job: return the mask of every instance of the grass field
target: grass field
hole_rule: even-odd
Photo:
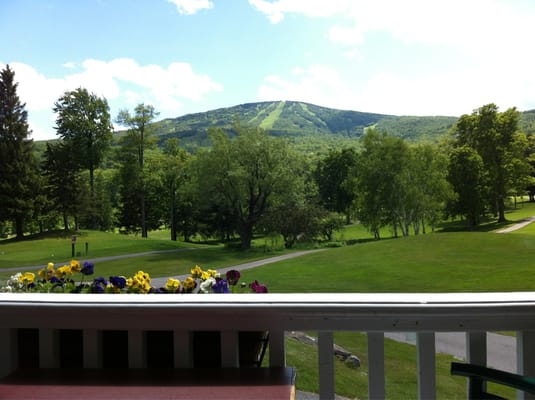
[[[507,214],[510,223],[503,224],[487,223],[478,232],[454,231],[460,225],[456,222],[444,224],[444,232],[388,240],[389,230],[382,231],[383,240],[371,241],[365,229],[358,225],[350,226],[337,235],[336,241],[356,240],[354,245],[334,248],[302,257],[256,268],[242,273],[244,280],[257,279],[267,284],[271,292],[417,292],[514,291],[535,290],[535,224],[509,234],[496,234],[491,231],[535,214],[535,204],[525,204]],[[168,240],[166,234],[155,234],[149,239],[98,232],[83,232],[78,242],[83,252],[82,243],[89,242],[89,258],[153,250],[177,250],[176,252],[96,263],[97,275],[130,274],[142,268],[153,276],[165,276],[187,272],[195,263],[214,269],[247,261],[282,254],[281,250],[266,252],[272,248],[280,249],[275,239],[257,239],[253,251],[244,252],[218,245],[174,243]],[[44,264],[49,261],[64,261],[70,259],[70,236],[60,236],[18,242],[0,241],[0,269],[15,266]],[[414,346],[385,340],[385,350],[388,399],[416,398],[416,351]],[[351,350],[361,358],[362,367],[354,370],[336,361],[336,393],[349,397],[367,398],[367,377],[366,336],[360,333],[335,333],[335,342]],[[287,354],[288,364],[298,367],[298,390],[317,391],[317,354],[305,345],[289,340]],[[441,354],[437,358],[437,397],[441,399],[465,398],[466,380],[449,374],[449,366],[453,358]],[[511,391],[497,391],[502,395],[514,397]],[[3,272],[1,279],[11,274]],[[180,250],[188,247],[193,250]]]

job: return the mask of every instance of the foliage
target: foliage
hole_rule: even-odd
[[[54,105],[54,111],[57,115],[56,119],[57,131],[59,135],[68,146],[69,150],[72,154],[72,161],[81,169],[87,169],[89,173],[90,201],[89,213],[91,217],[93,230],[97,227],[97,217],[93,210],[95,206],[94,173],[103,161],[104,156],[110,145],[112,138],[112,127],[108,104],[105,98],[100,98],[94,93],[89,93],[85,88],[79,88],[73,91],[65,92]]]
[[[18,238],[22,238],[24,234],[24,224],[30,221],[35,206],[34,202],[40,191],[36,162],[33,151],[33,142],[29,137],[29,129],[27,121],[27,112],[25,108],[25,104],[21,102],[17,94],[18,83],[14,81],[14,73],[7,64],[0,74],[0,205],[0,221],[14,221],[15,231]]]
[[[145,151],[154,145],[154,140],[150,137],[153,131],[150,124],[158,114],[152,106],[141,103],[137,105],[132,116],[127,110],[120,110],[116,120],[120,125],[129,127],[127,134],[121,137],[120,141],[122,145],[119,151],[121,160],[120,170],[122,211],[121,220],[122,224],[130,231],[140,226],[142,237],[147,237],[149,228],[147,220],[146,198],[147,192],[147,177],[144,170],[145,158]],[[153,212],[148,214],[154,216]]]
[[[487,184],[488,208],[497,215],[499,223],[505,221],[505,200],[510,190],[517,186],[523,175],[527,176],[528,166],[524,168],[520,166],[526,163],[524,156],[527,142],[519,130],[519,113],[514,107],[499,113],[497,105],[490,103],[476,110],[470,115],[463,115],[456,124],[454,130],[456,137],[456,147],[467,146],[474,150],[481,158],[485,171],[488,176]],[[520,173],[524,169],[524,174]]]
[[[346,222],[350,224],[352,206],[355,196],[355,194],[350,185],[350,175],[354,170],[357,164],[357,154],[355,150],[351,148],[347,148],[337,151],[331,151],[324,157],[319,160],[314,175],[314,177],[318,186],[318,190],[322,205],[328,210],[340,213],[346,215]]]
[[[240,237],[242,248],[246,249],[250,247],[255,228],[276,197],[290,196],[297,180],[293,167],[296,158],[284,140],[269,137],[264,131],[236,125],[238,136],[232,140],[221,130],[211,132],[212,150],[199,153],[196,163],[197,198],[202,203],[201,208],[209,215],[212,211],[216,211],[216,218],[210,223],[228,236],[235,230]]]

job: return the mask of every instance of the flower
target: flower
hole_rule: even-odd
[[[82,264],[76,260],[56,268],[53,263],[48,263],[47,267],[38,271],[37,276],[32,272],[18,273],[12,276],[0,290],[4,292],[55,292],[78,293],[180,293],[184,294],[191,293],[227,293],[237,291],[244,291],[239,288],[235,289],[241,276],[238,270],[228,270],[223,278],[216,269],[208,269],[204,270],[198,265],[191,269],[191,274],[183,279],[169,278],[163,288],[152,287],[150,274],[141,270],[129,277],[121,276],[110,276],[109,281],[102,277],[94,278],[92,282],[84,282],[84,277],[94,273],[95,267],[92,262],[86,261]],[[248,288],[255,293],[267,293],[267,287],[255,280],[250,284],[242,283],[241,288]],[[79,274],[81,278],[77,284],[73,278],[75,274]]]
[[[90,262],[86,261],[83,265],[84,265],[82,269],[79,271],[84,275],[92,275],[94,272],[94,264]]]
[[[258,284],[260,283],[256,280],[250,284],[250,288],[251,288],[253,292],[258,293],[267,293],[268,291],[266,285],[262,284]]]

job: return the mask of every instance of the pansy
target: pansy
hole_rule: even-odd
[[[92,275],[94,272],[94,264],[90,262],[86,261],[85,261],[83,265],[83,268],[79,271],[84,275]]]

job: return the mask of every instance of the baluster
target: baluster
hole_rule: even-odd
[[[39,331],[39,364],[40,368],[57,368],[60,366],[59,353],[59,331],[55,329],[41,328]]]
[[[102,332],[96,329],[83,329],[83,364],[84,368],[102,368],[103,364]]]
[[[7,375],[17,368],[18,364],[18,350],[17,329],[7,328],[2,328],[0,331],[0,378]]]
[[[531,376],[535,376],[535,331],[519,331],[516,336],[517,366],[518,374]],[[517,390],[517,398],[521,400],[528,399],[535,399],[535,395]]]
[[[138,330],[128,330],[128,364],[129,368],[146,368],[146,343],[144,339],[144,331]]]
[[[221,359],[222,367],[239,367],[239,351],[238,336],[239,336],[237,331],[221,331]]]
[[[436,387],[435,344],[435,336],[434,332],[418,332],[417,335],[418,383],[418,399],[432,399],[436,397]]]
[[[193,367],[193,333],[188,331],[174,331],[174,336],[173,340],[174,346],[174,364],[175,368],[189,368]]]
[[[285,337],[285,332],[280,330],[274,331],[273,330],[269,332],[269,363],[270,367],[286,367]]]
[[[318,333],[318,349],[319,371],[319,381],[320,399],[334,399],[335,392],[334,369],[334,360],[333,351],[334,341],[332,332],[325,332],[323,331]]]
[[[368,383],[369,399],[385,399],[385,378],[384,355],[384,332],[367,332],[368,344]]]

